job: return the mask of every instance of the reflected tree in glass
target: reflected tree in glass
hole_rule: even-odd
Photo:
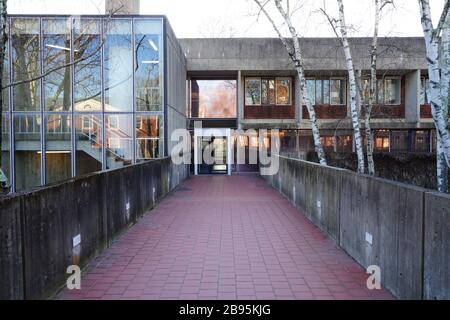
[[[105,111],[110,112],[121,112],[132,111],[133,91],[133,83],[132,79],[133,69],[133,55],[131,31],[131,19],[113,19],[105,23],[106,35],[106,39],[104,47],[105,57],[104,66],[105,88]]]
[[[58,69],[55,68],[70,64],[71,58],[70,29],[70,19],[44,19],[43,22],[43,61],[44,73],[54,69],[54,71],[44,77],[44,85],[45,111],[71,111],[71,87],[70,66]]]
[[[162,157],[163,141],[163,116],[161,115],[149,116],[151,115],[136,115],[136,159],[139,161],[152,159]]]
[[[76,19],[73,26],[74,32],[74,57],[75,61],[80,61],[75,64],[74,95],[75,105],[74,107],[76,111],[83,112],[102,111],[101,98],[101,50],[99,49],[101,45],[100,26],[100,20],[94,19]]]
[[[161,97],[162,89],[162,45],[161,41],[162,29],[162,24],[161,20],[135,19],[135,44],[136,66],[135,72],[136,92],[136,111],[162,111]]]
[[[131,114],[123,115],[125,114],[111,114],[105,116],[105,135],[106,165],[107,169],[113,169],[132,164],[132,137],[133,133],[132,116]]]
[[[26,80],[40,76],[39,55],[39,19],[33,18],[16,18],[12,20],[11,29],[12,36],[11,43],[12,46],[13,82]],[[33,81],[15,85],[13,88],[14,107],[16,111],[38,111],[40,108],[39,100],[40,96],[40,90],[39,81]]]

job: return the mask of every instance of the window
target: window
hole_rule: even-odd
[[[374,141],[375,143],[374,148],[379,151],[389,151],[390,149],[390,136],[389,131],[385,130],[379,130],[374,133],[375,137]]]
[[[190,113],[192,118],[234,118],[237,116],[236,89],[236,80],[191,80],[191,108]]]
[[[341,79],[331,79],[330,82],[330,104],[333,105],[345,105],[346,103],[346,81]]]
[[[275,80],[273,79],[263,79],[262,82],[262,104],[266,105],[271,104],[275,104]]]
[[[126,165],[130,165],[132,162],[132,138],[133,132],[132,115],[107,115],[105,118],[105,141],[106,161],[107,159],[106,165],[107,169],[112,169],[122,167]]]
[[[291,103],[291,80],[287,78],[277,78],[276,81],[276,101],[277,105],[290,105]]]
[[[387,104],[400,104],[400,93],[401,87],[400,78],[386,78],[384,82],[384,103]]]
[[[163,134],[162,136],[163,128],[163,115],[155,116],[137,115],[136,118],[136,159],[137,161],[153,159],[161,157],[163,153]]]
[[[10,119],[8,114],[2,114],[1,131],[2,138],[1,143],[1,150],[2,154],[0,166],[1,170],[7,178],[9,182],[10,180],[10,140],[9,119]],[[8,185],[9,187],[9,183],[8,181]]]
[[[334,149],[334,136],[322,136],[320,139],[322,144],[324,148],[329,149]]]
[[[422,78],[421,81],[420,101],[421,106],[422,105],[431,103],[430,102],[430,84],[429,79],[425,78]]]
[[[346,105],[346,81],[342,79],[307,79],[306,82],[307,90],[307,94],[311,101],[313,105]]]
[[[104,67],[105,89],[105,111],[110,112],[123,112],[132,111],[133,107],[133,55],[131,31],[131,19],[113,19],[105,23],[106,37],[106,41],[104,46],[105,56]]]
[[[53,114],[45,116],[45,122],[46,132],[45,136],[46,140],[45,167],[46,165],[46,183],[51,183],[71,178],[72,174],[71,169],[71,115],[66,115]]]
[[[4,86],[9,83],[9,70],[8,53],[9,49],[8,48],[8,41],[6,44],[6,48],[4,57],[3,72],[2,76],[3,84]],[[6,88],[2,90],[2,105],[0,105],[0,112],[3,111],[8,111],[9,109],[9,90],[10,89]]]
[[[291,93],[292,89],[291,78],[245,78],[245,104],[250,106],[253,105],[291,105],[292,103]]]
[[[12,46],[13,81],[18,81],[30,79],[40,75],[40,61],[39,57],[40,53],[39,38],[40,26],[39,19],[35,18],[30,19],[22,18],[17,18],[12,20],[11,30],[12,34],[11,46]],[[13,87],[13,95],[15,111],[40,111],[40,81],[31,81]]]
[[[41,118],[39,115],[16,115],[14,118],[14,133],[15,147],[14,154],[15,176],[16,191],[20,191],[36,187],[41,185],[41,134],[40,136]]]
[[[394,105],[401,103],[401,78],[387,78],[383,80],[381,79],[377,79],[376,98],[375,103],[379,104]],[[370,87],[370,79],[363,79],[362,83],[362,87],[363,95],[362,97],[364,105],[369,103]]]
[[[245,82],[245,104],[248,105],[260,105],[261,103],[261,81],[258,77],[257,79],[246,79]]]
[[[76,19],[74,22],[74,59],[79,62],[75,64],[74,94],[75,104],[74,109],[79,112],[85,112],[102,111],[101,96],[101,56],[100,21],[92,19]]]
[[[82,115],[76,116],[75,120],[76,126],[76,153],[75,157],[76,161],[76,175],[79,176],[89,173],[99,171],[102,169],[102,117],[99,115],[88,115],[84,114]]]
[[[307,79],[306,82],[307,92],[307,96],[309,100],[312,105],[315,105],[315,80],[311,79]]]
[[[162,63],[163,52],[162,47],[162,24],[161,20],[135,19],[135,53],[136,59],[135,76],[136,98],[136,111],[162,111],[162,74],[163,70]]]
[[[70,66],[58,69],[60,67],[71,63],[70,20],[66,19],[43,19],[43,61],[44,73],[54,69],[57,69],[44,77],[44,102],[46,111],[71,111],[71,87]]]

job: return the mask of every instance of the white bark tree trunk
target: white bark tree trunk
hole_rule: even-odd
[[[370,175],[375,175],[375,164],[373,154],[374,147],[374,143],[373,136],[371,128],[371,113],[376,102],[377,76],[377,66],[378,44],[378,35],[380,16],[381,11],[380,0],[375,0],[375,13],[374,32],[372,41],[371,56],[371,69],[369,85],[370,87],[369,92],[368,103],[365,109],[365,130],[367,155],[368,173]]]
[[[358,93],[355,73],[351,50],[349,45],[345,19],[344,8],[342,0],[337,0],[339,8],[339,20],[341,37],[340,37],[343,47],[345,55],[347,66],[349,78],[350,92],[350,102],[351,118],[354,131],[354,135],[356,151],[358,160],[358,173],[365,173],[365,165],[364,154],[362,145],[361,136],[359,117],[359,109],[357,104],[358,98]]]
[[[442,56],[441,81],[441,103],[443,111],[443,115],[444,119],[448,119],[448,111],[450,88],[450,17],[450,13],[447,14],[442,30],[441,45],[440,52]],[[439,191],[444,193],[448,192],[448,167],[446,162],[443,143],[441,138],[438,135],[437,142],[437,186]]]
[[[291,46],[283,36],[279,29],[265,8],[265,2],[264,4],[258,0],[254,0],[264,14],[272,25],[286,49],[293,62],[299,77],[299,95],[300,101],[305,102],[309,115],[315,148],[320,164],[326,166],[327,164],[324,150],[320,138],[320,134],[316,115],[310,95],[307,91],[306,81],[303,64],[303,60],[301,48],[298,36],[296,30],[293,25],[290,16],[283,8],[280,0],[274,0],[276,6],[289,29],[291,36],[293,49]]]
[[[431,105],[433,118],[437,133],[437,137],[440,142],[440,152],[444,155],[447,167],[450,167],[450,135],[447,127],[448,125],[448,117],[444,118],[444,110],[441,99],[441,80],[439,64],[439,28],[434,30],[431,18],[429,0],[418,0],[420,9],[422,26],[424,34],[426,48],[430,86],[430,103]],[[448,4],[446,4],[446,10],[448,10]]]

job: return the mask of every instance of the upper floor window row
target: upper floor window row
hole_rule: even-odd
[[[251,106],[258,105],[292,105],[292,79],[288,77],[265,78],[254,77],[245,79],[245,105]]]
[[[313,105],[346,105],[346,80],[337,78],[333,79],[318,79],[308,78],[306,81],[307,91],[307,95]]]
[[[376,97],[376,104],[393,105],[397,105],[401,104],[401,77],[385,77],[387,78],[377,80]],[[370,79],[363,79],[362,83],[363,101],[364,104],[368,104],[369,100],[370,90]]]

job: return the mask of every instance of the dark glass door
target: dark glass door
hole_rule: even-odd
[[[201,147],[200,162],[198,170],[198,174],[227,174],[228,167],[227,160],[227,137],[199,137],[199,144]],[[211,158],[210,161],[206,161],[209,154]]]

